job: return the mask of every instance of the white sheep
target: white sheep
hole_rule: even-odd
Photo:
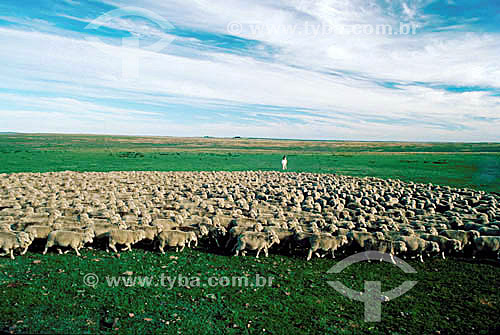
[[[43,254],[45,255],[50,247],[56,246],[61,247],[70,247],[75,251],[78,256],[82,256],[78,251],[87,243],[92,243],[93,239],[93,234],[91,230],[84,233],[75,232],[71,231],[60,231],[53,231],[48,235],[47,240]],[[59,254],[62,254],[62,251],[59,247],[58,250]]]
[[[27,252],[28,247],[32,244],[33,239],[30,234],[23,232],[0,232],[0,247],[4,252],[0,256],[4,256],[10,254],[10,259],[15,259],[14,254],[14,249],[20,248],[24,250],[20,254],[23,255]]]

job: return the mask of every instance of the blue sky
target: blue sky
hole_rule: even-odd
[[[350,140],[459,141],[500,141],[500,2],[485,0],[409,0],[405,1],[371,0],[150,0],[121,1],[43,0],[33,1],[1,0],[0,9],[0,131],[182,136],[234,136]],[[394,34],[370,34],[370,29],[390,26]],[[413,33],[403,34],[400,27],[411,27]]]

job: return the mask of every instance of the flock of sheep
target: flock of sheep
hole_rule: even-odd
[[[14,260],[14,252],[25,254],[36,240],[45,244],[44,254],[55,246],[60,253],[73,249],[80,256],[79,250],[85,246],[118,252],[117,245],[129,250],[138,243],[148,248],[164,252],[166,248],[202,247],[245,255],[247,251],[256,251],[257,258],[261,252],[302,253],[309,259],[313,256],[335,255],[335,251],[353,253],[370,249],[403,257],[417,257],[423,262],[423,257],[453,255],[476,257],[500,257],[500,212],[498,195],[469,189],[457,189],[429,184],[404,183],[398,180],[385,180],[369,177],[361,178],[323,174],[269,172],[97,172],[79,173],[75,172],[0,174],[0,249]]]

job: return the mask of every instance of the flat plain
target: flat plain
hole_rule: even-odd
[[[180,253],[170,250],[164,256],[146,246],[117,256],[101,250],[82,250],[82,259],[72,254],[60,256],[54,253],[44,255],[36,248],[14,260],[0,258],[0,281],[1,301],[0,330],[15,333],[152,333],[160,330],[166,333],[200,334],[291,333],[316,334],[489,334],[499,333],[500,297],[500,266],[495,260],[474,260],[468,257],[432,258],[423,263],[413,260],[408,261],[418,272],[409,276],[390,264],[360,263],[335,276],[326,272],[339,261],[326,258],[305,262],[305,255],[271,254],[268,258],[236,257],[194,249]],[[0,173],[67,171],[212,171],[279,170],[282,155],[288,155],[290,171],[374,177],[481,190],[500,193],[500,143],[411,143],[315,141],[248,139],[182,138],[28,134],[0,134]],[[138,276],[182,275],[189,276],[238,276],[242,274],[276,277],[272,287],[256,288],[223,287],[205,288],[111,287],[99,284],[96,288],[84,286],[84,274],[94,273],[103,280],[108,276],[121,276],[129,271]],[[415,280],[419,283],[410,293],[383,305],[383,316],[380,324],[363,322],[363,304],[343,297],[326,284],[327,280],[337,280],[354,289],[362,290],[366,280],[381,280],[383,291],[395,287],[407,280]]]

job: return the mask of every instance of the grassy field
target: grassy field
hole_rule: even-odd
[[[282,155],[287,153],[290,171],[332,173],[356,176],[372,176],[424,183],[430,183],[500,192],[500,144],[460,144],[396,143],[289,141],[234,139],[200,139],[150,138],[61,135],[0,135],[0,173],[62,171],[66,170],[81,171],[154,170],[167,171],[194,170],[274,170],[279,168]]]
[[[500,334],[500,268],[497,262],[462,259],[432,259],[423,264],[413,261],[408,262],[417,270],[417,274],[406,274],[390,264],[362,263],[354,265],[338,275],[326,273],[338,261],[329,259],[315,259],[307,263],[303,254],[289,255],[272,254],[268,259],[243,258],[197,250],[187,250],[180,254],[170,251],[164,256],[145,245],[131,252],[124,253],[118,258],[101,250],[84,251],[81,259],[72,254],[59,256],[52,253],[41,255],[40,246],[15,260],[0,257],[0,331],[19,333],[47,333],[70,334],[84,333],[253,334]],[[236,139],[192,139],[51,135],[9,135],[0,135],[0,173],[60,171],[165,170],[264,170],[278,169],[282,154],[288,154],[290,170],[380,177],[472,188],[500,192],[500,144],[445,144],[284,141]],[[201,277],[202,284],[210,276],[274,276],[273,286],[260,288],[244,287],[172,287],[108,287],[106,276],[125,276],[131,273],[135,276],[170,276]],[[381,280],[383,292],[409,280],[419,281],[417,286],[407,294],[383,305],[382,323],[367,323],[363,321],[363,304],[343,297],[327,284],[328,280],[338,280],[355,290],[363,290],[365,280]],[[89,273],[96,274],[100,280],[94,288],[84,285],[84,276]]]

